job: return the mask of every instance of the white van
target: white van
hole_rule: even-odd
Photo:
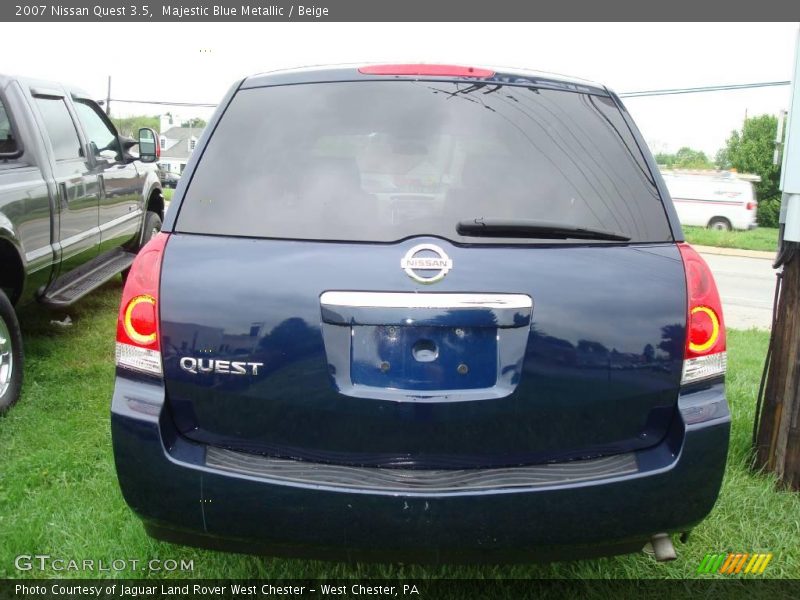
[[[707,227],[720,230],[748,230],[756,227],[757,200],[753,183],[760,181],[759,175],[741,174],[729,171],[697,170],[661,170],[662,174],[674,203],[680,222],[684,225]]]

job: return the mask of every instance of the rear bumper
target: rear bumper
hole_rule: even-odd
[[[593,478],[529,481],[522,470],[489,486],[383,486],[367,476],[361,488],[350,479],[321,479],[295,474],[278,476],[267,462],[255,470],[224,468],[208,458],[207,448],[178,436],[163,405],[163,387],[118,376],[112,406],[112,430],[118,477],[126,501],[142,519],[150,535],[175,542],[244,552],[357,560],[402,560],[408,562],[494,562],[568,559],[638,550],[653,533],[687,531],[709,514],[717,497],[726,461],[730,422],[722,382],[680,397],[678,413],[666,438],[659,445],[631,454],[634,467],[619,472],[603,471]],[[314,471],[313,465],[298,463],[299,472]]]

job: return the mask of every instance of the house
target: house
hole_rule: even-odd
[[[159,142],[161,155],[159,163],[162,170],[180,175],[183,171],[203,130],[199,127],[184,127],[172,125],[173,118],[168,115],[161,115]]]

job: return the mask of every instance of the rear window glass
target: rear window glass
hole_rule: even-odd
[[[80,159],[82,154],[80,141],[73,121],[63,99],[46,97],[35,97],[36,101],[43,119],[52,146],[54,158],[58,160]]]
[[[527,240],[476,238],[457,234],[456,223],[477,218],[530,219],[617,232],[637,241],[665,241],[673,238],[652,175],[620,113],[609,98],[592,94],[512,86],[460,83],[391,81],[308,84],[240,90],[222,117],[205,150],[181,206],[176,229],[185,232],[276,238],[389,242],[419,235],[439,236],[458,242],[531,243]]]
[[[9,115],[1,99],[0,100],[0,155],[5,155],[18,153],[19,149],[10,120]]]

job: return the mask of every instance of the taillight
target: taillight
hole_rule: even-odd
[[[682,379],[683,384],[725,374],[726,368],[726,340],[721,301],[712,273],[703,258],[689,244],[679,243],[679,249],[683,260],[687,284],[687,330]]]
[[[159,283],[162,258],[169,234],[159,232],[139,252],[131,267],[123,290],[117,325],[116,366],[158,376],[162,375],[159,329],[158,306]]]
[[[757,206],[757,203],[752,201],[750,201],[746,203],[746,210],[751,211],[755,210]]]
[[[397,64],[393,65],[375,65],[365,66],[358,69],[361,74],[376,75],[421,76],[466,77],[483,78],[493,77],[496,73],[492,70],[479,68],[452,65],[430,64]]]

